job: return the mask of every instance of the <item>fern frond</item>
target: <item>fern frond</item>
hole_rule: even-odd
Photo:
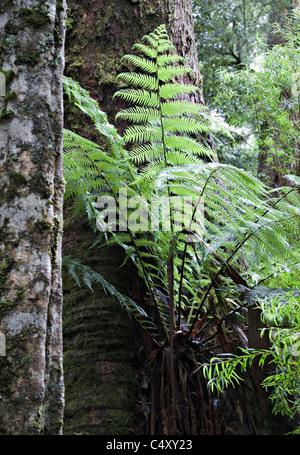
[[[139,57],[134,55],[126,55],[122,57],[121,62],[124,60],[128,61],[129,63],[142,70],[148,73],[152,74],[156,73],[156,67],[155,62],[152,61],[148,59]]]
[[[147,124],[145,125],[136,125],[128,127],[125,132],[124,136],[125,144],[130,142],[135,143],[146,143],[150,141],[155,142],[160,141],[162,137],[161,128],[160,126],[156,126]]]
[[[147,107],[141,106],[134,106],[134,107],[122,110],[116,115],[116,120],[120,119],[125,120],[129,122],[146,124],[147,123],[153,123],[153,122],[157,123],[160,121],[159,112],[157,109],[152,109]]]
[[[121,98],[125,101],[135,104],[151,107],[159,107],[159,103],[158,96],[156,93],[143,90],[125,89],[121,89],[114,94],[114,98],[117,97]]]
[[[132,73],[120,73],[117,77],[117,79],[121,79],[129,85],[131,85],[143,88],[147,90],[155,90],[158,88],[157,84],[157,80],[155,77],[145,74],[142,75],[138,73],[130,72]]]
[[[200,93],[200,89],[196,86],[176,83],[169,83],[161,86],[160,85],[159,92],[159,96],[163,99],[167,100],[171,100],[175,98],[176,97],[181,96],[186,94],[190,95],[196,93]]]
[[[123,155],[125,152],[122,147],[123,143],[122,138],[118,133],[116,128],[108,122],[107,114],[100,110],[97,102],[90,97],[89,92],[81,87],[78,82],[75,81],[71,78],[64,76],[63,79],[63,83],[64,89],[69,97],[80,110],[90,117],[99,133],[107,138],[111,147],[110,152],[116,156]]]
[[[188,117],[181,117],[176,119],[172,118],[167,118],[163,120],[163,126],[165,131],[172,133],[187,133],[191,134],[208,133],[212,130],[207,123],[194,118]]]
[[[140,306],[129,297],[121,293],[101,275],[94,270],[69,256],[64,256],[62,262],[63,271],[66,271],[80,288],[83,285],[87,286],[93,293],[94,291],[93,287],[100,284],[106,294],[109,294],[115,297],[126,310],[130,316],[136,319],[146,331],[151,330],[155,330],[156,328],[151,319],[142,307]]]
[[[138,146],[133,148],[130,153],[131,160],[136,163],[139,164],[149,161],[152,162],[157,158],[163,158],[164,154],[164,151],[162,145],[158,143],[159,144],[142,144]]]
[[[165,136],[165,144],[166,148],[175,150],[182,151],[192,154],[192,155],[205,156],[209,158],[213,158],[214,154],[212,150],[206,147],[195,139],[187,136],[177,136],[174,135],[170,136]]]
[[[184,64],[185,61],[184,58],[178,55],[174,54],[163,54],[157,56],[157,63],[158,67],[163,67],[167,65],[176,63],[180,63]]]
[[[192,69],[189,67],[185,66],[171,67],[163,67],[159,68],[157,72],[157,76],[158,80],[165,82],[171,81],[174,78],[186,75],[187,74],[192,74]]]
[[[184,100],[173,100],[175,101],[170,101],[162,104],[162,114],[167,117],[178,117],[187,115],[190,116],[197,116],[208,108],[198,103],[194,103]]]
[[[135,43],[131,49],[139,51],[147,57],[154,59],[156,56],[157,52],[155,46],[157,45],[157,41],[156,41],[152,39],[150,44],[152,44],[152,47],[150,47],[144,44],[139,43]]]
[[[172,151],[167,151],[166,155],[168,163],[175,167],[175,166],[179,166],[198,165],[204,162],[199,158],[198,154],[196,155],[189,154],[188,152],[181,150],[180,149],[180,153],[174,150],[170,150]],[[183,179],[186,179],[186,172],[184,172],[183,175]],[[156,179],[159,179],[158,175]]]

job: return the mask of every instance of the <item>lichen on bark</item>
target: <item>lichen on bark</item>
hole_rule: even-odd
[[[62,341],[61,317],[62,309],[62,289],[60,275],[63,182],[62,171],[62,73],[64,64],[63,49],[65,7],[64,2],[52,0],[40,1],[27,0],[22,2],[1,2],[0,13],[0,68],[6,79],[6,96],[0,100],[0,190],[0,253],[2,260],[0,264],[0,330],[6,337],[6,356],[0,358],[0,434],[20,434],[61,433],[63,408]],[[44,225],[46,218],[50,225]],[[54,38],[60,34],[61,40]]]

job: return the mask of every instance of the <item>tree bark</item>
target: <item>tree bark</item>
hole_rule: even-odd
[[[196,77],[195,83],[202,87],[202,78],[200,74],[194,32],[191,0],[125,0],[121,1],[113,0],[82,0],[84,1],[71,0],[67,3],[69,8],[67,23],[66,52],[66,74],[72,77],[83,85],[99,103],[101,108],[108,114],[110,122],[114,122],[114,117],[120,106],[112,100],[113,95],[117,89],[116,82],[116,77],[124,68],[120,60],[124,54],[129,53],[134,43],[140,41],[143,36],[151,32],[162,23],[166,25],[170,38],[177,49],[178,53],[186,59],[186,63],[194,70]],[[74,117],[74,113],[68,111],[66,117],[67,123],[80,129],[81,125]],[[200,101],[204,102],[202,94]]]
[[[138,396],[134,367],[135,332],[133,322],[117,300],[108,294],[98,285],[93,285],[93,292],[85,286],[79,288],[69,276],[63,272],[64,294],[63,324],[64,328],[64,369],[66,398],[64,428],[64,434],[78,434],[108,435],[131,434],[135,426]],[[66,204],[64,212],[64,237],[63,254],[79,260],[103,276],[121,292],[129,295],[135,275],[135,268],[120,268],[124,258],[121,250],[114,248],[90,248],[95,240],[95,235],[85,216],[72,218],[72,204]]]
[[[6,337],[6,356],[0,357],[0,434],[60,434],[62,430],[63,406],[64,401],[62,359],[62,320],[61,250],[63,181],[62,168],[62,122],[63,118],[62,75],[64,60],[63,50],[64,46],[65,0],[34,0],[14,1],[2,0],[0,8],[0,71],[5,77],[6,95],[0,99],[0,210],[0,330]]]

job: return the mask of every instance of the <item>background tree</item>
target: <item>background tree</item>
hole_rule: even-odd
[[[266,1],[256,0],[250,3],[243,0],[218,0],[211,2],[193,1],[195,20],[195,32],[198,48],[198,53],[200,65],[200,69],[204,79],[204,95],[207,104],[232,125],[230,116],[239,113],[244,119],[243,128],[232,128],[233,141],[220,135],[215,142],[219,158],[222,162],[226,162],[256,171],[259,165],[263,162],[262,155],[256,146],[253,134],[253,127],[246,121],[248,113],[247,104],[242,104],[239,97],[229,99],[223,98],[221,102],[217,95],[220,84],[220,70],[234,73],[249,66],[253,72],[258,68],[261,54],[271,47],[272,43],[279,40],[279,35],[271,32],[271,25],[276,21],[281,25],[284,21],[287,14],[292,11],[294,4],[289,0],[274,0]],[[237,88],[239,92],[243,92],[245,86],[241,83]]]
[[[212,105],[218,82],[218,70],[234,71],[241,69],[258,55],[265,48],[270,36],[270,25],[276,21],[281,23],[285,15],[292,6],[292,0],[272,0],[268,1],[256,0],[249,3],[245,0],[223,0],[205,1],[194,0],[193,7],[195,22],[195,31],[200,67],[204,80],[204,94],[207,104]]]
[[[62,171],[62,85],[65,2],[60,0],[38,1],[28,0],[24,2],[0,2],[0,71],[6,78],[6,95],[0,99],[1,106],[0,117],[0,244],[0,330],[6,335],[6,356],[0,357],[0,434],[34,434],[45,433],[56,434],[61,432],[63,412],[62,329],[61,243],[63,182]]]

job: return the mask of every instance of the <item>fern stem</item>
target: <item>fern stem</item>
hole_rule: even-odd
[[[174,269],[173,258],[171,257],[168,263],[167,268],[168,287],[169,293],[169,328],[170,332],[169,336],[170,356],[170,369],[172,398],[171,403],[172,409],[173,419],[175,419],[176,401],[176,386],[175,369],[174,346],[174,326],[175,328],[174,321]]]
[[[185,240],[184,253],[183,251],[182,267],[180,277],[179,291],[178,302],[178,317],[177,330],[181,330],[181,299],[182,295],[183,279],[184,273],[185,261],[187,250],[187,243]]]
[[[155,66],[156,70],[157,88],[157,92],[159,104],[159,114],[161,126],[162,144],[163,148],[164,162],[166,168],[169,167],[167,160],[167,154],[165,140],[165,131],[163,122],[162,103],[162,99],[160,95],[159,77],[158,72],[158,52],[159,42],[158,40],[158,45],[156,51],[156,62]],[[173,232],[172,214],[171,203],[170,205],[170,217],[171,231]],[[171,197],[170,190],[169,186],[167,187],[169,202]]]

